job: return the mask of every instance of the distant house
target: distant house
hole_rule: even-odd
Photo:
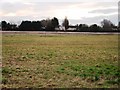
[[[77,26],[74,26],[70,25],[69,27],[68,25],[68,30],[74,31],[72,30],[77,30]]]
[[[66,29],[62,26],[58,26],[60,27],[56,27],[55,30],[61,30],[61,31]]]
[[[78,28],[77,24],[76,26],[69,25],[67,30],[72,31],[74,31],[78,29]],[[65,27],[63,26],[58,26],[60,27],[56,27],[55,30],[58,30],[65,31]]]
[[[77,30],[78,29],[78,25],[74,26],[70,25],[69,26],[68,30]]]
[[[117,26],[115,26],[111,29],[114,31],[118,31],[119,30]]]

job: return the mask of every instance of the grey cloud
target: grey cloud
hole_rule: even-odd
[[[111,9],[107,8],[109,9],[98,9],[88,12],[91,13],[99,13],[108,14],[116,12],[118,12],[118,9],[116,8],[109,8]]]
[[[29,11],[29,7],[30,9],[31,7],[35,14],[36,13],[41,13],[39,14],[46,12],[50,12],[54,10],[60,8],[58,9],[62,9],[66,8],[71,5],[78,5],[76,6],[85,8],[87,7],[87,3],[85,2],[76,2],[78,3],[74,2],[58,2],[60,3],[56,2],[29,2],[29,4],[24,3],[20,2],[11,3],[7,2],[3,2],[5,3],[0,3],[1,8],[0,9],[1,12],[6,13],[14,13],[19,11],[20,10],[28,9]],[[105,7],[110,7],[116,4],[117,3],[111,2],[102,2],[96,3],[97,2],[93,3],[93,6],[96,7],[102,7],[100,6],[107,8]],[[107,11],[107,9],[105,10],[96,10],[89,12],[92,13],[96,13],[94,12],[98,13],[97,12],[109,13],[115,10],[113,9]]]
[[[116,2],[112,2],[108,1],[110,2],[99,2],[95,3],[95,5],[93,6],[98,7],[105,7],[106,8],[107,7],[118,6],[118,3]]]
[[[16,13],[20,11],[21,10],[27,9],[30,10],[29,8],[33,8],[32,9],[35,14],[37,13],[38,14],[39,13],[41,15],[45,13],[45,14],[49,14],[48,13],[53,11],[54,10],[60,8],[58,9],[63,9],[70,5],[73,5],[77,3],[69,2],[58,2],[60,3],[56,2],[33,2],[25,3],[17,2],[13,3],[7,2],[2,2],[4,3],[0,3],[0,7],[1,5],[0,10],[0,11],[5,14],[10,13]]]
[[[64,9],[69,6],[72,5],[74,5],[78,3],[68,2],[58,2],[60,3],[56,2],[34,2],[34,7],[33,5],[34,10],[38,11],[43,10],[41,11],[47,10],[45,11],[50,10],[59,9],[57,8],[61,9]]]
[[[20,10],[24,10],[24,9],[29,7],[30,6],[23,4],[25,3],[1,3],[1,12],[6,13],[14,13]]]
[[[89,7],[100,8],[107,8],[115,6],[117,7],[118,5],[118,3],[114,2],[81,2],[79,3],[78,1],[77,5],[78,7],[82,7],[85,8],[89,6]]]
[[[87,18],[84,17],[80,20],[81,24],[83,22],[84,23],[91,24],[95,23],[100,24],[100,22],[104,19],[108,19],[113,22],[113,23],[117,25],[118,23],[118,15],[116,14],[112,15],[106,16],[99,16],[93,17],[89,18],[91,17]]]

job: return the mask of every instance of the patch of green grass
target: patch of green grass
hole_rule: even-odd
[[[12,73],[11,69],[10,69],[7,67],[2,67],[2,74],[11,74]]]
[[[72,87],[81,87],[79,88],[86,87],[95,88],[102,87],[100,88],[105,87],[109,88],[113,87],[117,87],[117,83],[120,81],[116,79],[120,76],[120,71],[117,66],[118,66],[118,36],[116,35],[50,35],[28,34],[22,34],[18,35],[18,34],[11,35],[7,34],[3,34],[3,44],[2,51],[3,59],[2,61],[3,67],[2,71],[3,75],[3,82],[5,82],[5,86],[3,83],[3,87],[15,88],[20,87],[24,88],[25,87],[59,87],[63,88]]]
[[[111,84],[119,84],[120,82],[118,79],[116,80],[110,80],[106,81],[106,83]]]
[[[105,80],[108,80],[114,78],[114,79],[118,77],[120,77],[120,69],[119,71],[117,66],[109,65],[104,65],[90,66],[86,67],[86,66],[77,65],[73,63],[73,65],[72,63],[69,67],[69,64],[65,64],[68,66],[62,65],[64,66],[59,66],[56,70],[58,71],[56,72],[63,73],[70,75],[79,76],[85,78],[90,77],[96,81],[102,78],[99,77],[105,78]],[[67,70],[66,68],[67,66]]]
[[[7,78],[2,77],[2,84],[6,84],[8,82]]]

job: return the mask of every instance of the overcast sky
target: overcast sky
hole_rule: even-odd
[[[117,25],[118,21],[118,1],[120,0],[103,0],[99,1],[95,0],[55,0],[57,1],[53,0],[1,0],[0,3],[0,21],[3,20],[5,20],[11,23],[19,23],[23,20],[39,20],[56,17],[59,19],[60,24],[64,19],[66,15],[69,20],[70,24],[76,25],[75,24],[85,23],[89,25],[92,24],[96,23],[100,25],[100,22],[104,19],[108,19],[112,21],[113,23]]]

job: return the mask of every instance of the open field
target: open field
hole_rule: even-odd
[[[52,87],[57,87],[68,88],[77,87],[84,88],[82,87],[95,88],[117,88],[120,81],[118,78],[120,75],[120,70],[118,70],[118,35],[75,35],[77,34],[65,35],[62,34],[58,35],[52,35],[46,34],[48,35],[30,34],[3,34],[2,41],[3,39],[2,46],[3,44],[2,51],[3,58],[2,63],[3,66],[2,71],[2,86],[5,87],[12,88],[23,87],[23,88],[28,87],[47,87],[45,88]]]

